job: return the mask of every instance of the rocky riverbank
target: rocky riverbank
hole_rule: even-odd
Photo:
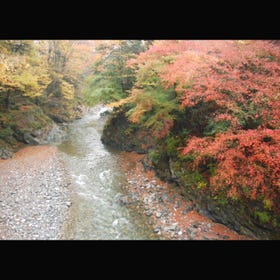
[[[149,218],[149,223],[154,227],[154,232],[158,234],[160,239],[177,240],[250,240],[252,238],[241,235],[221,224],[213,222],[212,220],[198,212],[195,205],[181,195],[179,190],[175,187],[158,179],[152,170],[145,170],[141,161],[144,156],[133,152],[121,152],[119,159],[120,166],[124,171],[127,177],[127,183],[124,187],[127,194],[120,198],[120,203],[136,209],[141,213]]]
[[[64,169],[57,155],[57,148],[53,146],[31,146],[23,149],[16,153],[13,158],[5,160],[0,160],[0,239],[33,240],[61,239],[62,228],[67,217],[68,209],[71,204],[70,193]]]

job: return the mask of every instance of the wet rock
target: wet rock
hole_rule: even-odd
[[[161,212],[156,212],[156,217],[159,218],[161,217],[163,213]]]
[[[69,207],[72,205],[72,202],[68,201],[67,203],[66,201],[66,206]]]
[[[147,189],[152,188],[154,186],[150,183],[149,183],[145,185]]]
[[[202,239],[205,240],[209,240],[211,239],[206,236],[206,235],[202,235]]]
[[[165,202],[169,202],[169,199],[167,195],[165,194],[161,195],[159,198],[159,202],[164,203]]]
[[[119,219],[115,219],[112,224],[113,227],[116,227],[118,225],[119,221]]]
[[[197,228],[199,227],[200,223],[198,222],[194,222],[192,225],[192,227]]]
[[[145,212],[146,216],[152,216],[153,215],[153,211],[151,210],[146,210]]]
[[[158,226],[154,228],[153,232],[155,233],[159,233],[161,230],[161,226]]]
[[[122,195],[119,199],[119,202],[123,205],[127,205],[131,203],[128,197],[128,196],[123,195],[123,197]]]
[[[132,200],[135,201],[139,201],[139,194],[137,192],[133,192],[131,196]]]
[[[190,238],[193,239],[196,237],[199,232],[198,230],[192,230],[190,234]]]
[[[229,236],[225,235],[218,234],[220,235],[218,236],[225,240],[229,239]]]
[[[38,145],[40,142],[37,138],[33,137],[31,132],[25,132],[23,135],[23,141],[28,144],[34,145]]]
[[[4,148],[0,148],[0,158],[3,159],[7,159],[12,157],[13,156],[13,152]]]
[[[188,203],[187,201],[187,203],[184,210],[183,209],[183,214],[186,215],[186,214],[194,209],[194,207],[193,203],[189,201]]]
[[[156,195],[154,192],[153,195],[152,193],[148,199],[148,203],[150,204],[156,199]]]
[[[151,201],[150,197],[145,196],[143,200],[143,201],[145,205],[149,205],[151,202]]]
[[[181,205],[179,201],[176,201],[174,206],[176,209],[180,208]]]
[[[121,150],[128,151],[135,151],[139,153],[146,153],[155,143],[155,141],[151,135],[150,131],[148,129],[135,126],[135,124],[132,125],[127,119],[125,109],[121,109],[117,111],[114,111],[111,113],[103,130],[103,133],[101,139],[102,143],[116,148]],[[116,126],[118,129],[116,130]]]
[[[185,229],[185,232],[189,235],[193,232],[193,228],[191,227],[189,227]]]
[[[63,123],[67,121],[60,116],[51,114],[48,114],[48,115],[54,122],[59,123]]]
[[[119,225],[122,226],[128,224],[129,222],[127,219],[122,217],[122,218],[119,219]]]
[[[172,225],[164,227],[163,231],[164,230],[166,232],[171,231],[175,231],[177,227],[178,223],[173,223]]]
[[[49,131],[47,136],[45,138],[47,143],[59,143],[63,141],[66,137],[66,129],[65,127],[61,125],[59,126],[54,124],[50,131]]]

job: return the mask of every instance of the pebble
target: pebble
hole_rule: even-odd
[[[160,218],[162,216],[162,212],[157,212],[156,215],[157,218]]]
[[[177,227],[177,223],[175,223],[169,226],[164,227],[164,229],[162,230],[167,231],[175,231]]]
[[[155,227],[153,231],[156,233],[159,233],[161,230],[161,226],[156,226],[158,227]]]
[[[146,210],[145,213],[147,216],[151,216],[153,213],[153,211],[151,210]]]

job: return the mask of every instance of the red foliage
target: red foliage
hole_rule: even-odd
[[[141,66],[152,60],[162,60],[163,65],[159,74],[165,87],[175,86],[175,89],[184,107],[191,107],[202,101],[205,102],[214,101],[222,108],[224,112],[236,117],[241,106],[250,104],[251,107],[258,107],[258,116],[263,119],[262,127],[280,128],[280,120],[278,116],[280,115],[280,85],[279,81],[280,69],[279,61],[280,57],[280,47],[269,41],[226,41],[222,40],[206,41],[181,41],[171,40],[169,41],[161,41],[150,48],[147,52],[140,54],[138,58],[129,62],[130,66],[134,65]],[[235,118],[234,124],[239,128]]]
[[[213,138],[207,137],[201,138],[193,137],[188,141],[187,146],[183,149],[183,154],[195,154],[196,156],[192,166],[193,169],[197,169],[201,164],[206,163],[208,158],[213,158],[217,161],[214,175],[210,179],[209,183],[213,192],[226,189],[228,196],[231,197],[235,196],[237,197],[244,196],[250,199],[268,199],[272,201],[278,198],[280,194],[280,130],[263,129],[259,130],[255,130],[239,131],[238,134],[226,133],[220,134]]]

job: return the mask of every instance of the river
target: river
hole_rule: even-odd
[[[117,157],[120,156],[118,152],[103,145],[101,139],[102,129],[107,118],[101,114],[106,110],[101,106],[96,106],[90,110],[80,119],[75,121],[69,125],[67,135],[64,141],[58,145],[60,152],[60,156],[63,161],[69,177],[73,203],[70,208],[68,221],[64,231],[64,238],[76,240],[136,240],[159,239],[154,233],[152,227],[148,224],[147,217],[143,216],[121,204],[119,199],[125,190],[121,187],[127,182],[125,176],[117,164]]]

